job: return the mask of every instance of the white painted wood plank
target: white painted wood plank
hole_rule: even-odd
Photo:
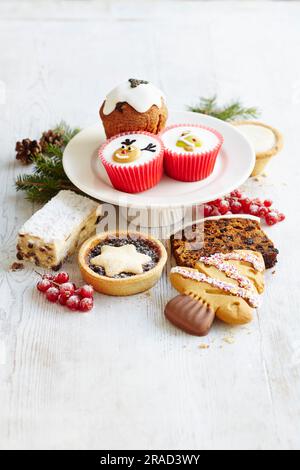
[[[300,52],[299,18],[300,5],[295,2],[137,2],[89,2],[43,2],[37,7],[34,1],[0,2],[0,80],[5,84],[7,101],[1,105],[0,123],[2,171],[0,175],[2,264],[0,278],[0,339],[6,350],[6,363],[0,365],[0,448],[205,448],[300,448],[299,392],[300,352],[299,301],[300,284],[296,261],[299,256],[298,235],[299,166],[297,162],[297,131],[300,81],[299,66],[296,59]],[[15,238],[18,228],[34,208],[13,190],[13,180],[21,167],[13,161],[15,141],[21,137],[34,136],[63,118],[71,124],[83,126],[94,123],[101,98],[115,83],[130,76],[147,77],[166,90],[171,108],[182,109],[201,95],[217,92],[223,100],[239,96],[248,104],[258,104],[264,112],[262,118],[281,129],[285,136],[285,149],[274,160],[263,183],[247,182],[249,193],[275,198],[276,205],[287,213],[287,221],[269,230],[281,250],[276,274],[268,273],[268,287],[258,317],[248,327],[231,329],[219,323],[215,325],[208,338],[203,340],[185,335],[167,323],[162,315],[164,303],[174,294],[165,275],[150,293],[120,300],[99,295],[93,315],[83,317],[68,314],[57,306],[46,304],[33,288],[34,278],[31,268],[18,274],[7,271],[14,254]],[[79,282],[79,274],[74,261],[65,266]],[[235,343],[228,345],[222,339],[230,334],[234,335]],[[198,348],[202,341],[211,344],[207,351]]]

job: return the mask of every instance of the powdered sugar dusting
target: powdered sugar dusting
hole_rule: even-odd
[[[95,202],[88,198],[77,194],[68,190],[62,190],[46,204],[32,216],[29,220],[24,223],[19,232],[20,234],[29,235],[43,239],[47,243],[52,243],[56,241],[62,241],[88,217],[92,212],[96,210],[99,205]]]

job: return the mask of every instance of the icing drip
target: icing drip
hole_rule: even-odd
[[[213,278],[209,277],[204,274],[197,271],[191,271],[183,267],[178,266],[171,269],[171,273],[176,273],[182,275],[183,277],[191,279],[200,282],[204,282],[209,284],[214,287],[222,290],[236,296],[243,298],[254,308],[259,307],[259,296],[253,293],[251,290],[240,287],[237,287],[230,283]]]
[[[160,108],[162,104],[162,98],[165,98],[162,92],[152,84],[141,80],[137,87],[135,81],[134,83],[136,86],[132,86],[132,78],[130,83],[129,80],[120,84],[109,93],[106,98],[103,109],[103,114],[108,115],[115,110],[118,103],[122,102],[126,102],[138,112],[143,113],[149,110],[153,104]]]

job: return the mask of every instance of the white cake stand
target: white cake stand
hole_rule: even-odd
[[[130,217],[137,221],[136,225],[147,227],[156,227],[169,226],[181,220],[188,209],[191,214],[191,208],[196,208],[206,202],[220,197],[238,187],[250,176],[255,164],[255,153],[248,141],[235,127],[218,119],[198,113],[174,111],[169,115],[168,124],[179,123],[187,124],[192,123],[200,124],[215,128],[224,136],[224,142],[213,172],[207,179],[198,182],[188,183],[173,180],[165,175],[157,186],[143,193],[129,194],[121,192],[113,188],[97,155],[98,148],[105,139],[104,130],[100,122],[81,131],[71,140],[64,151],[63,160],[64,170],[71,181],[83,192],[99,201],[119,206],[126,220]],[[196,214],[197,219],[202,214]]]

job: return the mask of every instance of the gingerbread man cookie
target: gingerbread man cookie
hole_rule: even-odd
[[[167,305],[165,311],[166,316],[171,322],[180,327],[184,323],[184,330],[190,332],[194,330],[193,334],[202,335],[207,333],[215,315],[221,320],[229,324],[235,325],[248,323],[252,320],[254,310],[259,304],[259,295],[264,291],[264,281],[263,274],[265,267],[262,254],[248,250],[237,250],[227,254],[217,253],[208,257],[201,257],[196,264],[196,269],[177,266],[171,270],[170,276],[171,284],[183,295],[199,302],[198,309],[193,303],[193,315],[187,315],[187,306],[185,302],[185,313],[181,312],[176,301],[174,310],[174,298]],[[205,321],[205,326],[201,329],[200,312]],[[193,325],[187,325],[184,321],[190,319]],[[202,305],[206,306],[205,313]],[[198,325],[195,330],[195,321]]]

